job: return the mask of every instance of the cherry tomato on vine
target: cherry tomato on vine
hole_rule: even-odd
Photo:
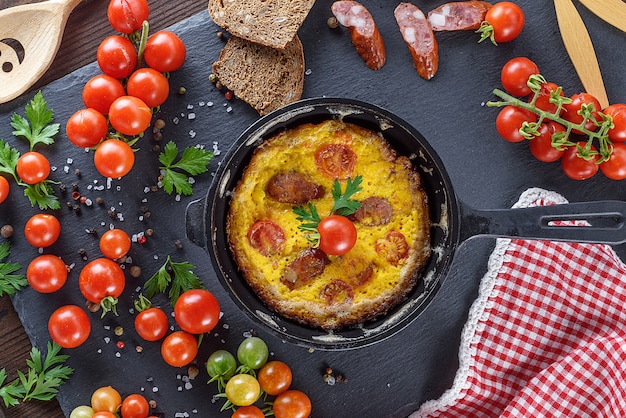
[[[535,122],[537,119],[537,115],[530,111],[522,108],[510,105],[507,105],[501,109],[496,119],[496,129],[502,138],[510,142],[520,142],[526,139],[521,135],[519,131],[524,122]]]
[[[357,231],[355,225],[346,217],[338,215],[330,215],[319,222],[317,229],[320,235],[319,248],[325,253],[329,255],[343,255],[350,251],[355,245],[357,238]]]
[[[226,385],[225,392],[228,400],[235,406],[248,406],[253,404],[259,397],[261,393],[261,389],[259,383],[255,377],[249,374],[238,374],[229,379]]]
[[[134,152],[130,146],[124,141],[116,139],[107,139],[98,145],[94,154],[94,164],[98,172],[105,177],[114,178],[124,177],[133,167],[135,159]]]
[[[77,111],[69,118],[66,124],[66,133],[69,140],[76,146],[84,148],[89,148],[95,146],[106,137],[108,130],[108,123],[105,116],[98,111],[92,108],[85,108]]]
[[[583,121],[583,116],[577,112],[582,110],[583,105],[588,106],[593,105],[593,111],[590,116],[600,123],[601,119],[597,112],[601,110],[601,106],[597,98],[590,94],[585,92],[581,92],[573,95],[570,97],[572,101],[571,103],[563,105],[563,111],[561,115],[564,119],[575,124],[581,124]],[[584,128],[594,132],[596,126],[591,118],[584,124]],[[573,132],[578,133],[583,133],[579,130],[574,129]]]
[[[87,313],[80,307],[73,305],[64,305],[54,311],[50,317],[48,323],[48,331],[53,341],[63,348],[73,348],[77,347],[86,341],[89,336],[91,329],[91,324]]]
[[[141,134],[149,127],[152,117],[152,112],[150,107],[139,98],[132,96],[123,96],[116,99],[111,105],[109,112],[109,120],[114,129],[123,134],[133,136]]]
[[[531,75],[540,73],[538,66],[533,61],[526,57],[515,57],[508,61],[503,67],[501,71],[501,82],[503,87],[509,94],[521,97],[529,95],[531,91],[527,84],[528,80]]]
[[[18,175],[22,181],[28,184],[35,184],[47,179],[50,172],[50,164],[47,158],[42,154],[36,151],[32,151],[24,153],[20,156],[17,162],[16,169]]]
[[[237,363],[235,358],[228,350],[217,350],[210,355],[206,364],[207,372],[212,379],[213,380],[219,380],[226,381],[232,377],[235,373],[237,368]]]
[[[595,155],[588,160],[587,160],[578,156],[578,150],[576,146],[571,146],[566,150],[561,159],[562,167],[565,174],[572,179],[577,180],[585,180],[595,175],[599,169],[597,162],[599,156]],[[585,146],[585,142],[579,142],[578,146],[583,147]],[[590,151],[595,152],[595,148],[592,146]]]
[[[552,162],[556,161],[562,157],[564,150],[559,150],[552,145],[552,136],[558,132],[565,132],[566,130],[564,126],[552,121],[546,123],[542,123],[539,128],[540,136],[532,138],[529,142],[529,148],[533,156],[538,160],[544,162]]]
[[[242,341],[237,350],[237,357],[240,363],[250,369],[257,370],[266,364],[269,354],[269,350],[265,342],[260,337],[248,337]]]
[[[175,319],[181,329],[192,334],[201,334],[209,332],[217,325],[220,315],[220,306],[216,297],[210,291],[203,289],[191,289],[182,293],[177,300],[174,307]]]
[[[148,402],[145,397],[139,394],[131,394],[124,398],[121,405],[121,410],[120,410],[122,418],[147,418],[149,414],[150,407]]]
[[[52,214],[38,213],[29,218],[25,225],[24,232],[26,240],[33,246],[39,248],[49,247],[56,242],[60,235],[61,227],[60,223],[56,217]]]
[[[169,94],[169,81],[162,73],[151,68],[140,68],[132,73],[127,82],[127,91],[129,95],[137,97],[144,101],[148,106],[153,108],[159,106],[165,102]]]
[[[113,310],[117,298],[122,294],[125,286],[125,277],[124,272],[116,262],[106,258],[97,258],[86,264],[82,269],[79,275],[79,288],[84,297],[89,301],[94,303],[101,304],[105,303],[103,307],[103,315],[109,310]],[[107,302],[102,302],[106,299],[114,303],[112,307],[106,305]]]
[[[134,324],[136,330],[140,337],[147,341],[155,341],[159,340],[165,336],[168,330],[169,325],[167,316],[162,309],[155,307],[151,307],[138,313],[135,319]]]
[[[608,160],[600,164],[600,169],[606,177],[615,180],[621,180],[626,179],[626,144],[619,142],[617,142],[612,144],[613,150]]]
[[[8,181],[4,176],[0,176],[0,204],[4,202],[7,198],[9,194],[10,190],[10,185]]]
[[[267,363],[259,370],[257,378],[262,389],[268,394],[274,396],[288,390],[292,382],[292,373],[290,367],[282,361],[275,360]]]
[[[107,10],[107,15],[109,22],[114,29],[122,33],[130,34],[142,28],[143,22],[149,19],[149,7],[146,0],[110,0]]]
[[[147,40],[144,52],[144,58],[148,66],[160,72],[171,72],[176,70],[183,65],[186,55],[186,47],[182,40],[173,32],[162,30],[151,35]]]
[[[620,103],[616,104],[613,104],[604,109],[603,112],[606,115],[611,116],[614,125],[615,126],[608,131],[608,138],[613,142],[626,142],[626,104]]]
[[[100,74],[93,77],[87,82],[83,88],[82,97],[84,103],[87,108],[93,108],[104,115],[108,115],[111,104],[118,98],[126,94],[124,87],[118,79],[105,74]]]
[[[115,78],[120,79],[128,77],[135,69],[137,65],[137,52],[135,47],[129,39],[123,36],[117,35],[106,37],[99,45],[97,51],[97,61],[102,72]]]
[[[249,406],[244,406],[237,408],[235,412],[231,416],[231,418],[264,418],[265,416],[264,412],[261,409],[254,405],[247,405]]]
[[[535,106],[540,109],[550,113],[555,113],[557,109],[557,104],[550,102],[551,94],[552,92],[556,92],[559,87],[558,85],[552,82],[545,82],[542,83],[537,97],[535,102]],[[559,96],[565,96],[561,88],[561,90]],[[531,96],[528,101],[532,100]]]
[[[115,260],[118,259],[127,254],[131,246],[131,240],[127,233],[117,227],[113,229],[110,229],[103,233],[99,241],[99,246],[102,253],[105,257]]]
[[[524,12],[517,4],[507,1],[496,3],[488,10],[485,16],[485,21],[491,25],[492,29],[493,40],[497,43],[503,43],[511,41],[518,37],[524,27],[525,19]]]
[[[275,398],[273,405],[274,414],[275,418],[307,418],[310,416],[312,407],[309,397],[304,393],[298,390],[288,390],[282,393]]]
[[[91,400],[91,406],[95,412],[108,412],[113,413],[117,412],[120,407],[122,403],[122,399],[120,393],[115,389],[111,386],[105,386],[97,389],[92,393]]]
[[[66,264],[60,257],[49,254],[44,254],[37,257],[30,262],[26,272],[26,276],[30,286],[39,293],[52,293],[60,289],[66,283],[68,272]]]
[[[188,364],[194,360],[198,352],[198,343],[195,336],[184,331],[175,331],[167,336],[163,341],[161,347],[161,354],[165,362],[174,367],[181,367]]]
[[[73,409],[71,413],[69,418],[92,418],[95,413],[91,407],[86,405],[82,405]]]

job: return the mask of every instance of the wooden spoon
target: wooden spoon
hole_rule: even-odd
[[[626,32],[626,3],[621,0],[580,0],[582,4],[599,17],[613,26]]]
[[[43,2],[16,6],[0,11],[0,103],[4,103],[15,98],[24,92],[36,82],[46,71],[50,66],[59,48],[66,23],[70,13],[82,0],[51,0]]]
[[[603,108],[607,107],[609,103],[596,55],[592,42],[586,27],[580,15],[571,0],[554,0],[557,19],[565,47],[570,57],[578,75],[587,93],[592,95],[597,98]]]

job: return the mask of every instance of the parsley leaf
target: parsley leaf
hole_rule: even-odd
[[[298,221],[303,222],[298,227],[301,231],[305,232],[307,240],[317,246],[319,242],[320,236],[317,230],[318,225],[321,221],[321,217],[320,217],[316,207],[310,201],[306,207],[302,206],[294,208],[293,211],[297,216]]]
[[[149,299],[160,293],[165,293],[169,289],[168,296],[172,306],[174,306],[180,294],[187,290],[205,288],[196,274],[192,273],[195,266],[188,262],[173,262],[168,254],[167,260],[151,278],[145,282],[144,287],[146,294]]]
[[[17,181],[16,168],[17,162],[20,156],[19,151],[13,148],[7,143],[0,139],[0,172],[6,173],[12,175]]]
[[[0,297],[7,295],[13,295],[15,292],[28,285],[28,282],[25,276],[21,274],[12,274],[21,269],[21,265],[17,263],[7,262],[1,262],[9,256],[10,250],[10,246],[9,242],[4,242],[0,247]]]
[[[27,372],[17,371],[18,378],[9,384],[5,385],[7,375],[4,368],[0,370],[0,396],[3,400],[5,406],[13,406],[18,405],[20,401],[37,400],[46,401],[54,398],[58,391],[58,387],[62,385],[70,376],[75,371],[64,363],[70,356],[59,353],[62,348],[57,344],[52,342],[48,342],[47,347],[47,353],[43,361],[41,351],[35,347],[31,348],[30,359],[25,362],[29,368]]]
[[[37,143],[42,143],[48,145],[54,144],[54,137],[59,131],[60,124],[52,124],[53,116],[53,112],[49,109],[41,91],[39,91],[30,102],[26,105],[25,110],[26,118],[15,113],[11,117],[11,125],[14,129],[13,134],[18,137],[25,137],[29,142],[31,152]]]
[[[351,199],[352,196],[362,189],[360,185],[362,181],[362,176],[356,176],[354,179],[348,178],[345,192],[342,194],[340,182],[336,181],[333,183],[332,195],[335,201],[331,212],[339,215],[346,216],[355,213],[357,209],[361,206],[360,202]]]
[[[55,196],[49,181],[45,181],[35,184],[26,186],[24,190],[24,195],[28,197],[32,206],[38,205],[40,208],[47,209],[60,209],[60,204],[58,198]]]
[[[185,148],[179,160],[175,162],[179,152],[178,148],[174,142],[170,141],[165,146],[163,152],[159,154],[159,160],[164,171],[162,183],[164,189],[169,195],[175,190],[177,194],[186,195],[191,195],[193,192],[191,184],[188,177],[198,175],[208,171],[207,166],[215,154],[198,147],[189,147]]]

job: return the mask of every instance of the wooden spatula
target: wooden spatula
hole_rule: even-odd
[[[58,50],[69,14],[83,0],[49,0],[44,2],[16,6],[0,11],[0,103],[4,103],[22,94],[40,78],[50,66]]]
[[[578,75],[587,93],[591,94],[598,99],[603,109],[609,104],[602,77],[593,45],[585,24],[571,0],[554,0],[557,19],[565,47],[570,57]]]
[[[625,32],[626,32],[626,3],[621,0],[580,0],[583,5],[596,15],[613,26]]]

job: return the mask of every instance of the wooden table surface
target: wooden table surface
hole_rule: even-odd
[[[28,91],[33,91],[83,66],[95,61],[97,47],[101,40],[113,33],[106,17],[107,0],[85,0],[70,15],[59,51],[51,66],[38,83]],[[22,326],[9,298],[4,296],[0,300],[0,367],[6,368],[9,378],[14,378],[17,369],[25,370],[31,344]],[[192,15],[206,9],[207,2],[195,0],[178,0],[173,2],[164,0],[149,0],[150,10],[167,10],[167,13],[152,13],[150,17],[151,30],[161,29]],[[8,417],[14,418],[25,417],[41,417],[52,418],[65,417],[57,402],[54,400],[49,402],[30,401],[22,405],[11,408],[9,412],[3,412]],[[25,0],[0,0],[0,9],[33,2]],[[0,418],[4,416],[0,405]]]

